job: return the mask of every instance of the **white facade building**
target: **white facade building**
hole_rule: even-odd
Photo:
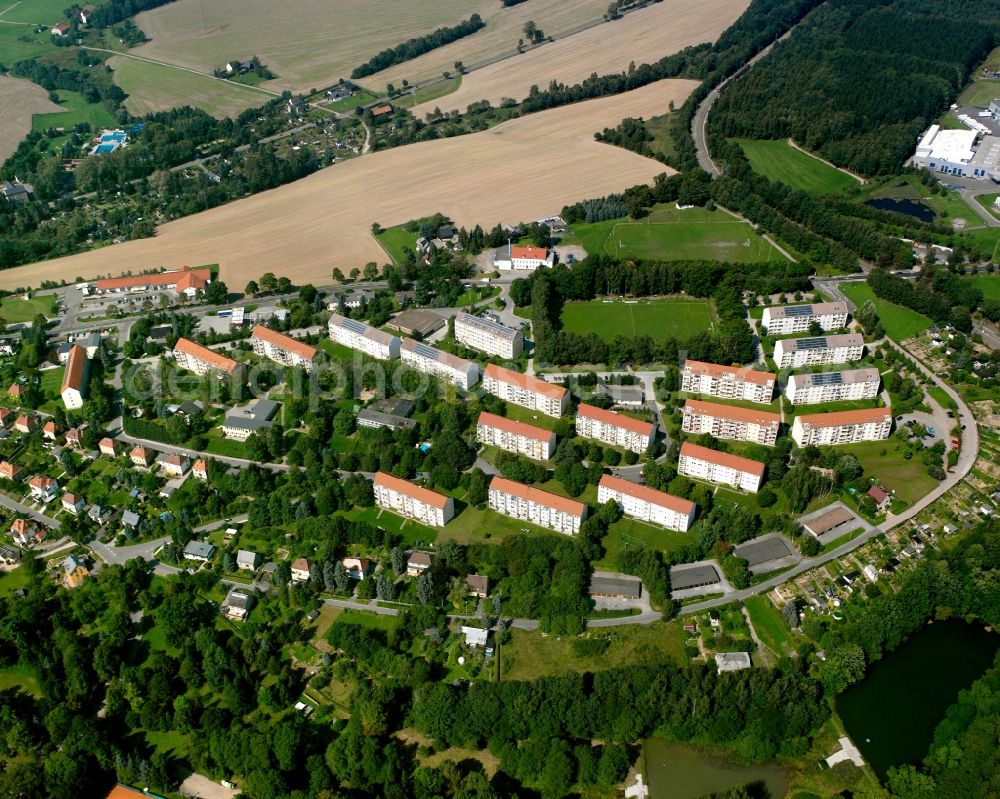
[[[794,405],[804,405],[831,402],[873,399],[878,395],[881,379],[877,368],[862,368],[860,369],[791,375],[786,385],[785,396]]]
[[[222,376],[232,377],[241,376],[245,373],[244,365],[211,349],[198,344],[185,338],[178,338],[173,351],[173,355],[176,363],[179,367],[200,375],[215,372]]]
[[[976,140],[979,135],[978,131],[965,129],[944,129],[936,124],[929,127],[918,144],[912,160],[916,164],[936,173],[985,179],[1000,180],[1000,137],[988,135],[982,137],[977,147]]]
[[[399,348],[402,361],[418,371],[434,376],[451,383],[463,390],[468,390],[479,381],[480,374],[479,365],[412,339],[406,339]]]
[[[470,348],[492,355],[511,360],[518,357],[523,350],[523,335],[521,331],[483,318],[460,312],[455,318],[454,331],[456,341]]]
[[[361,352],[379,360],[389,360],[399,357],[401,344],[400,338],[358,321],[332,313],[328,323],[329,338],[333,341],[344,346]]]
[[[488,392],[508,402],[558,418],[569,408],[570,396],[568,390],[540,379],[491,364],[486,367],[483,377],[483,388]]]
[[[696,511],[696,503],[611,475],[603,475],[598,486],[598,502],[602,505],[610,500],[618,503],[625,515],[681,532],[687,531],[694,522]]]
[[[847,327],[848,309],[845,302],[830,302],[813,304],[768,307],[763,310],[762,326],[766,328],[769,335],[783,335],[801,332],[808,332],[812,323],[818,323],[824,332]]]
[[[800,448],[811,444],[816,446],[849,444],[865,441],[875,441],[887,439],[891,433],[893,417],[891,408],[874,408],[832,413],[797,416],[794,420],[791,433],[793,439]]]
[[[373,483],[376,505],[430,526],[443,526],[454,516],[454,503],[452,498],[435,492],[380,471],[376,473]]]
[[[254,353],[261,357],[266,358],[286,367],[300,367],[310,372],[318,356],[318,350],[304,343],[266,327],[258,325],[254,327],[250,340]]]
[[[576,430],[578,435],[621,447],[639,453],[645,453],[655,434],[655,426],[651,423],[586,404],[580,404],[577,409],[576,422]]]
[[[496,475],[490,483],[488,499],[489,506],[492,510],[507,516],[529,522],[565,534],[577,534],[586,515],[587,508],[585,504],[509,480]]]
[[[678,467],[678,474],[707,481],[712,483],[731,486],[755,494],[760,488],[765,468],[764,463],[685,442],[681,445]]]
[[[477,422],[477,431],[476,440],[485,444],[497,446],[504,450],[517,453],[536,460],[546,460],[555,452],[556,436],[554,432],[482,411]]]
[[[775,444],[781,424],[781,416],[770,412],[688,399],[683,409],[682,431],[695,434],[709,433],[717,438],[752,442],[772,447]]]
[[[87,351],[83,346],[75,344],[70,349],[60,389],[61,398],[66,408],[72,410],[82,408],[89,376],[90,362],[87,355]]]
[[[554,263],[554,251],[543,248],[531,246],[514,246],[508,245],[495,251],[493,261],[494,267],[499,270],[532,271],[539,268],[552,267]]]
[[[725,399],[734,399],[766,404],[771,402],[776,383],[775,374],[736,367],[730,367],[688,359],[680,370],[681,390],[690,393],[698,393]]]
[[[775,345],[774,360],[780,369],[795,368],[810,365],[836,364],[853,362],[861,359],[864,352],[864,341],[860,334],[852,333],[820,337],[778,340]]]

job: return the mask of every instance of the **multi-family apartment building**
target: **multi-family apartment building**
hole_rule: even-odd
[[[891,407],[873,408],[830,413],[796,416],[792,425],[791,436],[799,447],[810,445],[838,445],[887,439],[891,433],[893,418]]]
[[[811,304],[768,307],[764,309],[761,324],[767,329],[768,335],[784,335],[808,331],[812,323],[818,323],[823,331],[830,331],[847,327],[848,309],[845,302],[826,302]]]
[[[497,446],[504,450],[517,453],[536,460],[546,460],[555,452],[556,440],[556,433],[529,424],[509,419],[487,412],[481,412],[477,422],[476,440],[482,443]]]
[[[565,534],[577,534],[586,515],[587,508],[585,504],[506,479],[496,475],[491,481],[488,494],[488,502],[490,509],[507,516],[532,523]]]
[[[846,363],[860,360],[864,351],[863,337],[856,333],[827,336],[778,340],[775,345],[774,360],[779,368],[795,368],[804,366]]]
[[[250,340],[254,353],[286,367],[300,367],[310,372],[315,364],[319,351],[315,348],[295,339],[261,325],[257,325],[253,328]]]
[[[72,410],[82,408],[88,380],[90,363],[87,354],[87,350],[82,346],[74,344],[69,353],[60,390],[60,394],[65,407]]]
[[[764,474],[765,464],[754,460],[714,450],[685,441],[681,446],[678,467],[679,474],[717,484],[731,486],[754,494],[759,490]]]
[[[577,435],[598,440],[608,444],[619,446],[637,453],[644,453],[655,435],[655,427],[652,423],[633,418],[625,415],[586,404],[580,404],[577,409],[576,422]]]
[[[344,346],[361,352],[379,360],[389,360],[399,357],[401,342],[399,337],[385,332],[359,321],[332,313],[328,323],[329,338],[333,341]]]
[[[690,359],[685,361],[680,371],[681,390],[690,393],[698,393],[725,399],[741,400],[767,404],[771,402],[776,383],[774,374],[744,368],[719,365]]]
[[[604,475],[598,485],[598,502],[602,505],[610,500],[618,504],[625,515],[681,532],[687,531],[695,519],[696,509],[695,503],[634,482],[610,475]]]
[[[488,392],[508,402],[555,417],[561,416],[569,408],[570,398],[568,390],[540,379],[491,364],[486,367],[483,377],[483,388]]]
[[[523,350],[523,335],[521,331],[490,320],[465,313],[460,313],[455,317],[454,332],[456,341],[470,348],[506,359],[516,359]]]
[[[383,472],[379,471],[374,477],[373,484],[375,501],[377,505],[430,526],[443,526],[454,516],[454,503],[452,498],[438,493]]]
[[[785,390],[785,396],[794,405],[804,405],[831,402],[873,399],[878,395],[881,382],[879,370],[875,368],[860,368],[851,370],[798,374],[789,375]]]
[[[214,372],[221,376],[238,378],[245,375],[245,368],[242,364],[211,349],[198,344],[185,338],[179,338],[173,350],[173,354],[176,364],[180,367],[200,375]]]
[[[468,390],[479,381],[480,373],[478,364],[422,343],[412,339],[405,339],[400,348],[400,357],[404,363],[419,371],[449,382],[464,390]]]
[[[774,445],[778,435],[781,422],[781,415],[759,410],[688,399],[683,409],[682,431],[695,434],[709,433],[717,438],[752,442],[768,446]]]

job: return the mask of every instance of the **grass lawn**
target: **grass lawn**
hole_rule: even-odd
[[[399,626],[400,621],[399,617],[350,609],[346,609],[337,616],[333,624],[351,624],[369,629],[391,630]]]
[[[18,688],[35,697],[41,697],[41,691],[36,676],[28,667],[20,665],[13,665],[0,671],[0,691],[5,691],[14,688]]]
[[[682,546],[694,543],[697,537],[696,533],[688,532],[677,532],[646,523],[636,519],[625,517],[610,526],[603,542],[606,552],[601,561],[594,564],[596,568],[615,570],[619,554],[630,548],[646,548],[667,554]]]
[[[364,89],[360,89],[351,96],[333,103],[325,107],[338,113],[343,111],[352,110],[358,106],[367,104],[377,99],[376,95],[369,91]]]
[[[926,471],[921,460],[917,457],[907,460],[903,458],[901,445],[893,439],[883,441],[866,442],[836,447],[837,452],[852,453],[857,457],[863,468],[866,477],[877,477],[884,487],[890,490],[895,490],[896,496],[910,504],[925,496],[938,484]]]
[[[64,111],[34,115],[32,121],[32,131],[44,132],[50,128],[65,128],[67,137],[71,128],[78,123],[89,123],[94,131],[117,126],[116,117],[101,103],[88,103],[80,92],[59,89],[55,92],[59,98],[58,104],[63,107]],[[52,140],[53,149],[59,140]]]
[[[63,378],[65,367],[60,367],[40,372],[40,390],[45,397],[58,397]]]
[[[27,569],[21,567],[0,574],[0,596],[5,596],[19,589],[26,589],[30,583],[31,579]]]
[[[384,229],[376,238],[376,239],[397,266],[404,263],[406,258],[406,252],[415,249],[418,233],[406,230],[404,225]]]
[[[507,408],[504,417],[514,420],[522,422],[547,430],[554,430],[559,420],[560,419],[511,403],[507,403]]]
[[[180,758],[186,757],[190,741],[189,736],[174,730],[164,732],[146,731],[145,736],[148,743],[159,753],[163,753]]]
[[[858,181],[848,174],[843,172],[815,157],[793,147],[786,140],[759,140],[737,139],[738,143],[743,150],[754,171],[769,179],[814,195],[825,194],[858,185]]]
[[[778,610],[766,595],[757,595],[746,599],[744,603],[758,636],[762,642],[779,656],[786,654],[794,647],[790,631]]]
[[[1000,275],[976,275],[966,279],[971,281],[975,287],[979,288],[983,295],[984,299],[991,299],[1000,300]]]
[[[33,28],[27,25],[0,24],[0,62],[8,66],[18,60],[38,56],[52,52],[55,48],[51,43],[51,36],[48,29],[36,35]],[[29,15],[29,19],[18,20],[24,22],[37,22],[44,21],[47,27],[62,19],[62,9],[53,12],[50,20],[47,16],[44,20],[31,19],[33,6],[26,3],[23,6]],[[13,22],[22,9],[20,5],[8,10],[3,17],[4,22]],[[4,2],[0,10],[10,7],[14,3]]]
[[[583,334],[593,332],[608,342],[618,335],[630,337],[645,333],[661,340],[670,336],[683,340],[698,332],[710,329],[712,325],[712,312],[708,301],[676,298],[643,302],[599,301],[569,302],[564,305],[562,315],[564,330]]]
[[[47,317],[55,316],[56,310],[56,299],[54,295],[33,296],[30,300],[23,300],[18,296],[7,297],[0,305],[0,316],[7,324],[14,323],[32,321],[36,315],[40,314]]]
[[[580,638],[545,636],[536,631],[513,630],[511,643],[500,647],[498,653],[503,680],[522,680],[585,671],[597,671],[627,665],[655,664],[669,661],[686,663],[681,625],[674,621],[639,625],[625,625],[615,628],[596,628],[587,635],[590,639],[603,638],[609,641],[606,651],[589,655],[580,653]]]
[[[899,341],[910,338],[924,331],[933,324],[932,320],[916,311],[894,304],[876,296],[869,285],[863,282],[852,282],[843,284],[841,288],[844,294],[859,307],[870,301],[874,304],[883,326],[890,338]]]
[[[927,389],[927,393],[945,410],[956,408],[956,403],[943,389],[937,386],[932,386]]]
[[[344,514],[353,521],[363,521],[399,535],[406,546],[425,546],[433,543],[437,538],[439,530],[421,524],[411,519],[407,519],[389,511],[376,507],[359,509],[355,508]]]
[[[678,135],[687,135],[687,130],[678,111],[674,111],[657,117],[653,117],[646,121],[646,127],[653,136],[653,140],[648,143],[652,151],[664,155],[669,161],[677,157],[677,147],[676,143]]]
[[[938,217],[936,221],[943,224],[950,224],[949,218],[961,218],[967,220],[970,225],[978,224],[979,217],[955,191],[949,191],[942,195],[931,193],[930,188],[921,183],[918,175],[906,175],[892,178],[883,183],[874,183],[872,187],[864,192],[863,199],[889,198],[902,200],[907,199],[920,202],[929,207]]]
[[[207,435],[206,451],[209,453],[228,457],[243,458],[248,458],[245,443],[224,438],[220,428],[213,428]]]
[[[457,91],[461,84],[462,79],[461,75],[445,80],[441,80],[420,89],[411,94],[399,98],[394,102],[398,106],[404,108],[410,108],[439,98]]]
[[[830,552],[856,538],[864,532],[864,527],[859,527],[837,538],[823,546],[820,554],[824,554]]]
[[[976,202],[989,212],[995,217],[1000,218],[1000,209],[994,204],[999,197],[1000,199],[1000,194],[996,193],[992,193],[990,194],[984,194],[976,195]]]
[[[969,106],[988,106],[991,101],[1000,95],[1000,80],[981,79],[974,81],[964,89],[956,102],[960,107]]]
[[[511,518],[486,508],[482,510],[467,504],[463,510],[454,517],[444,529],[442,538],[452,538],[461,544],[488,539],[496,541],[515,535],[536,535],[555,536],[560,534],[525,521]]]

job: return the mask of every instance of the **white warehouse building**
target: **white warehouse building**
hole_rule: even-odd
[[[919,142],[912,160],[917,165],[936,173],[1000,181],[1000,137],[984,135],[976,147],[977,131],[964,129],[944,129],[936,124],[930,126]]]
[[[793,305],[769,307],[764,308],[761,325],[767,329],[768,335],[783,335],[808,331],[812,323],[818,323],[823,331],[831,331],[846,327],[848,316],[848,308],[845,302],[829,302],[804,305]]]
[[[831,402],[873,399],[878,395],[881,382],[879,370],[875,368],[861,368],[852,370],[799,374],[789,376],[784,394],[792,405],[804,405]]]
[[[774,361],[780,369],[816,365],[824,365],[845,363],[861,360],[864,350],[863,336],[856,333],[796,339],[781,339],[776,342],[774,352]]]

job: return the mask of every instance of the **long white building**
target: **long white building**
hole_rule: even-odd
[[[759,489],[764,475],[765,463],[727,453],[717,451],[685,441],[681,446],[678,467],[678,474],[722,485],[726,485],[755,494]]]
[[[625,515],[681,532],[687,531],[694,522],[696,511],[696,503],[611,475],[604,475],[598,485],[598,502],[602,505],[610,500],[617,503]]]
[[[580,404],[577,409],[576,422],[576,432],[582,437],[594,439],[639,453],[645,453],[655,434],[654,424],[611,411],[585,404]]]
[[[401,344],[400,338],[359,321],[332,313],[328,323],[329,338],[333,341],[346,347],[359,351],[379,360],[389,360],[399,357]]]
[[[258,325],[253,328],[250,340],[254,353],[284,366],[293,367],[300,367],[308,371],[312,371],[319,353],[317,349],[302,342],[266,327]]]
[[[567,389],[547,382],[543,380],[492,364],[486,367],[483,377],[483,388],[488,392],[508,402],[555,417],[560,417],[569,407],[570,395]]]
[[[981,131],[962,129],[945,129],[936,124],[929,127],[918,144],[912,160],[915,164],[937,173],[1000,181],[1000,137],[984,134],[977,144],[980,132],[989,134],[989,129],[982,125]],[[972,120],[973,124],[982,124]]]
[[[486,412],[481,412],[477,422],[477,441],[485,444],[497,446],[504,450],[517,453],[536,460],[546,460],[554,453],[556,444],[556,433],[541,428]]]
[[[893,417],[891,408],[885,407],[831,413],[796,416],[793,423],[791,434],[793,439],[800,448],[809,445],[835,445],[850,444],[865,441],[875,441],[887,439],[891,433]]]
[[[444,526],[454,515],[454,502],[451,498],[380,471],[375,474],[373,484],[375,501],[377,505],[430,526]]]
[[[492,510],[507,516],[532,523],[565,534],[577,534],[586,515],[587,508],[585,504],[506,479],[495,475],[490,484],[488,495],[488,504]]]
[[[454,331],[456,341],[468,347],[488,354],[511,360],[518,357],[523,350],[523,335],[521,331],[483,318],[460,312],[455,318]]]
[[[801,332],[808,332],[812,323],[818,323],[823,331],[837,330],[847,326],[848,308],[845,302],[828,302],[802,305],[792,305],[768,307],[763,310],[762,326],[767,329],[768,335],[783,335]]]
[[[211,349],[198,344],[185,338],[179,338],[173,350],[173,354],[176,364],[180,367],[200,375],[214,372],[224,376],[233,377],[239,377],[246,373],[242,364]]]
[[[534,246],[517,246],[508,245],[495,251],[493,260],[494,266],[497,270],[533,271],[539,268],[551,268],[554,264],[554,251]]]
[[[400,348],[400,356],[403,362],[417,370],[449,382],[464,390],[468,390],[479,381],[480,375],[479,365],[475,363],[411,339],[405,339]]]
[[[776,383],[775,374],[737,367],[730,367],[688,359],[680,370],[681,391],[692,393],[698,393],[720,398],[741,400],[767,404],[771,402]]]
[[[774,360],[780,369],[795,368],[810,365],[836,364],[853,362],[861,359],[864,352],[864,342],[861,334],[851,333],[820,337],[778,340],[775,345]]]
[[[688,399],[683,409],[682,431],[695,434],[708,433],[717,438],[752,442],[768,446],[775,445],[781,423],[781,415],[759,410]]]
[[[785,391],[786,398],[794,405],[805,405],[830,402],[859,400],[875,398],[878,394],[881,382],[879,370],[875,368],[862,368],[844,371],[795,374],[789,376]]]

